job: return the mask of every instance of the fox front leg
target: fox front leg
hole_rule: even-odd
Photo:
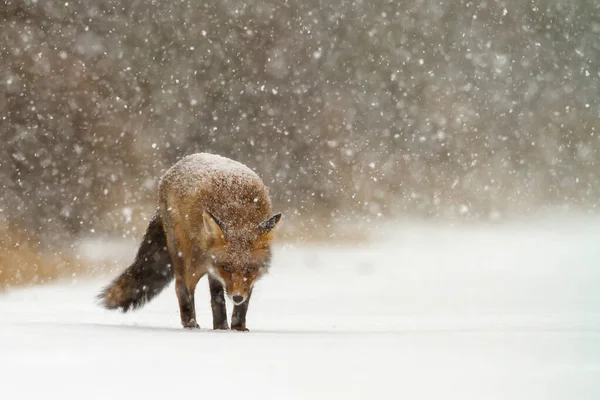
[[[249,331],[246,327],[246,316],[249,304],[251,297],[252,292],[250,289],[247,299],[243,303],[239,305],[235,305],[233,310],[231,324],[231,329],[239,331]]]
[[[229,329],[227,321],[226,304],[224,294],[224,288],[222,284],[217,280],[213,278],[209,275],[209,286],[211,298],[211,306],[213,317],[213,329],[218,330],[225,330]]]

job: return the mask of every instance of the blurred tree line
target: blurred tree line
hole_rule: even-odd
[[[89,232],[119,230],[129,217],[124,207],[140,204],[152,208],[159,175],[181,156],[198,151],[214,152],[240,160],[256,170],[270,186],[276,204],[293,222],[325,217],[335,222],[354,218],[404,215],[447,218],[493,218],[530,213],[548,206],[596,207],[599,197],[600,101],[600,3],[595,0],[427,0],[405,1],[371,0],[222,0],[218,1],[98,0],[9,0],[0,5],[0,227],[18,229],[44,242]]]

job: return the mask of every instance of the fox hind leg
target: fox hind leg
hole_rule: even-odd
[[[231,329],[239,331],[249,331],[246,327],[246,316],[249,304],[251,298],[252,290],[250,290],[247,299],[243,303],[239,305],[235,305],[233,310],[231,324]]]
[[[218,330],[225,330],[229,329],[227,319],[226,304],[224,294],[224,288],[222,284],[218,280],[214,278],[209,275],[209,284],[211,299],[211,305],[213,317],[213,329]]]
[[[184,281],[178,277],[176,277],[176,291],[178,299],[180,310],[181,322],[184,328],[200,328],[196,321],[195,313],[194,296],[187,288]]]
[[[193,264],[192,250],[191,246],[185,246],[185,241],[177,241],[177,233],[174,228],[170,215],[163,208],[167,238],[167,245],[172,261],[176,284],[175,285],[180,311],[181,322],[184,328],[200,328],[196,320],[194,294],[197,283],[201,276],[198,272]]]
[[[186,328],[200,328],[196,320],[195,301],[195,292],[197,284],[204,274],[199,268],[199,261],[198,252],[194,250],[191,260],[184,260],[184,268],[183,273],[179,279],[176,278],[177,284],[176,288],[179,302],[182,325]]]
[[[186,280],[185,270],[189,265],[189,261],[184,260],[178,253],[177,251],[171,251],[171,246],[169,246],[170,253],[172,258],[176,284],[175,285],[180,311],[181,322],[184,328],[200,328],[196,321],[194,295],[195,284],[192,289]]]

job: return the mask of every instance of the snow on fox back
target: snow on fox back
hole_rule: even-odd
[[[250,225],[254,226],[268,218],[271,212],[271,204],[266,186],[254,171],[241,163],[218,155],[206,153],[197,153],[185,157],[170,168],[162,177],[159,184],[159,194],[162,201],[175,212],[191,217],[195,214],[208,210],[228,225],[242,228]]]

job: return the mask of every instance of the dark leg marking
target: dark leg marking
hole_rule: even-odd
[[[227,330],[229,328],[227,320],[226,305],[224,294],[224,289],[222,285],[218,280],[214,278],[209,275],[209,285],[211,297],[211,305],[213,317],[213,329]]]
[[[247,298],[245,302],[239,305],[235,305],[233,310],[231,324],[231,329],[239,331],[249,331],[246,327],[246,316],[249,304],[251,298],[252,290],[250,290]]]

